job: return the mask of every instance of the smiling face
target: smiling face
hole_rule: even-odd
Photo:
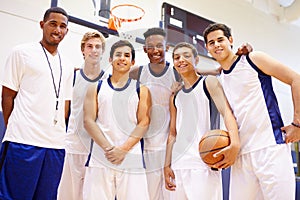
[[[190,73],[190,72],[194,73],[194,69],[198,62],[198,56],[195,57],[192,48],[191,48],[187,46],[183,46],[181,47],[175,47],[173,54],[173,60],[174,66],[178,73],[183,76]]]
[[[144,52],[147,53],[150,63],[160,64],[164,64],[165,62],[165,51],[167,51],[168,47],[166,44],[165,37],[161,35],[151,35],[147,37],[145,41]]]
[[[86,41],[82,50],[82,52],[84,56],[86,62],[93,64],[100,63],[104,50],[102,42],[100,38],[92,38]]]
[[[231,51],[233,42],[231,35],[228,39],[226,36],[225,36],[223,31],[221,30],[216,30],[207,34],[207,40],[206,47],[209,53],[219,62],[221,62],[227,58],[233,52]]]
[[[43,45],[47,48],[48,47],[52,48],[50,46],[57,47],[59,43],[63,40],[68,31],[67,25],[68,23],[68,18],[64,15],[60,13],[57,13],[54,12],[50,13],[49,17],[44,20],[40,22],[40,27],[42,28],[43,32],[43,37],[42,41]]]
[[[132,57],[132,49],[128,46],[120,46],[115,49],[112,57],[109,59],[112,65],[114,73],[115,72],[119,72],[124,73],[129,72],[131,66],[134,65],[135,62]]]

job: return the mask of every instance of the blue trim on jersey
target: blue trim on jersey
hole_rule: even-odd
[[[108,83],[111,88],[116,91],[122,91],[126,89],[130,84],[131,80],[130,78],[128,79],[126,84],[121,88],[115,88],[111,82],[111,75],[110,75],[107,80]]]
[[[249,63],[258,74],[258,78],[261,84],[261,86],[265,101],[269,115],[272,126],[274,136],[277,144],[281,144],[285,142],[283,138],[281,129],[284,125],[281,115],[276,96],[273,89],[271,76],[268,75],[261,71],[250,59],[249,55],[247,55],[246,58]]]
[[[167,71],[169,67],[170,63],[168,62],[166,62],[164,70],[159,74],[157,74],[151,69],[150,64],[151,63],[148,64],[149,70],[152,76],[153,75],[155,77],[160,77],[164,75]]]
[[[235,67],[239,60],[240,60],[241,56],[239,56],[231,66],[230,69],[226,70],[223,69],[222,71],[224,74],[228,74],[231,73],[231,72]]]
[[[192,85],[193,86],[187,89],[186,90],[185,86],[182,87],[182,91],[185,93],[188,93],[192,91],[198,84],[202,78],[202,76],[200,76],[196,82]]]
[[[85,165],[87,168],[89,165],[89,164],[91,157],[93,147],[94,143],[94,141],[95,140],[91,139],[90,152],[89,154],[86,162]]]
[[[88,78],[84,73],[82,68],[81,70],[80,68],[80,73],[85,80],[89,82],[96,82],[101,79],[101,78],[104,74],[104,72],[102,69],[98,76],[94,79],[93,80]]]

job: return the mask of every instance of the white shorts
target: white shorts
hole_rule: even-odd
[[[252,152],[240,155],[231,169],[230,194],[230,199],[233,200],[247,199],[252,200],[258,200],[262,199],[267,200],[295,200],[295,177],[291,152],[290,148],[288,144],[283,144],[279,145],[276,145]]]
[[[76,200],[82,200],[83,198],[83,186],[85,174],[86,169],[85,164],[87,160],[88,155],[82,154],[73,154],[67,153],[65,157],[65,161],[64,163],[62,175],[58,190],[58,200],[65,200],[69,199]]]
[[[167,193],[168,194],[167,190],[165,189],[164,178],[164,173],[163,169],[165,158],[165,151],[161,150],[144,150],[144,156],[146,168],[147,182],[148,186],[149,196],[151,200],[163,200],[168,199]]]
[[[138,199],[149,200],[145,170],[143,169],[132,169],[130,173],[128,169],[125,171],[118,171],[114,169],[109,168],[87,167],[86,172],[85,180],[83,188],[83,200],[115,200],[115,196],[119,200],[129,200]]]
[[[201,199],[218,200],[223,200],[222,187],[222,179],[220,171],[215,171],[208,169],[183,169],[181,170],[174,170],[175,177],[176,191],[169,191],[170,200],[197,200]]]

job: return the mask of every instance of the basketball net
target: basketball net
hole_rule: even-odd
[[[135,5],[129,4],[119,4],[121,5],[114,6],[110,11],[110,18],[108,21],[108,27],[109,29],[117,31],[119,34],[119,36],[123,35],[128,31],[128,27],[124,26],[124,24],[128,24],[139,20],[142,19],[145,13],[145,11],[140,7]]]

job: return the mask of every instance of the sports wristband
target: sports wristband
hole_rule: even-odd
[[[297,124],[293,122],[291,124],[296,127],[299,128],[300,128],[300,124]]]

